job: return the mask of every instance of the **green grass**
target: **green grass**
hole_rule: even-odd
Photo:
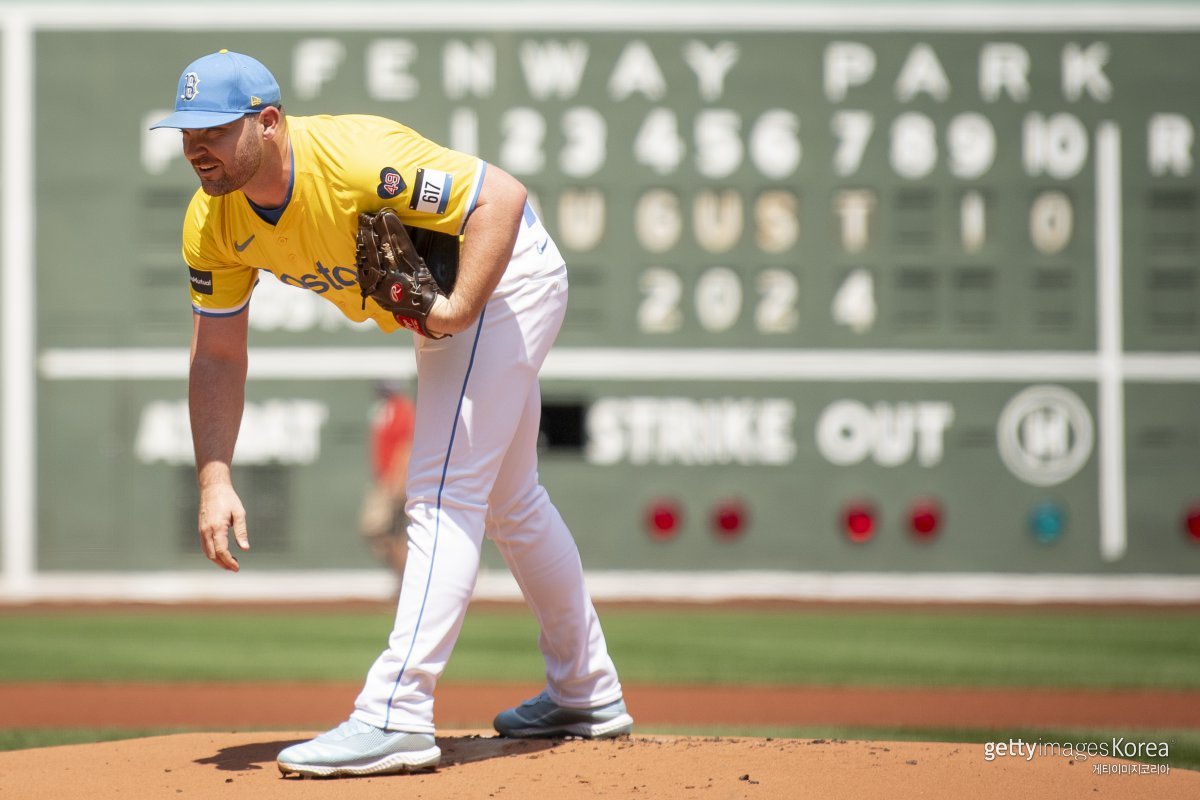
[[[0,729],[0,751],[40,748],[45,747],[132,739],[183,732],[180,728],[153,728],[142,729],[132,728],[73,728],[71,729]]]
[[[684,617],[638,612],[604,617],[613,650],[627,679],[657,682],[739,683],[907,686],[962,686],[1200,688],[1200,671],[1194,667],[1200,654],[1200,616],[1170,616],[1147,613],[1101,615],[1060,612],[955,613],[904,611],[820,611],[796,613],[715,612]]]
[[[90,613],[35,612],[25,615],[0,616],[0,681],[198,681],[329,680],[359,679],[386,642],[391,617],[382,613],[248,613],[219,608],[208,610]]]
[[[613,607],[600,609],[611,652],[625,682],[721,684],[1173,689],[1200,689],[1200,614],[1175,611],[1119,611],[1022,609],[975,612],[942,610],[858,610],[854,609],[754,611],[707,607],[685,610],[648,610]],[[267,681],[276,680],[359,681],[384,645],[393,620],[391,610],[382,605],[375,611],[160,610],[109,612],[25,611],[0,614],[0,681]],[[524,608],[472,608],[444,680],[536,682],[543,676],[535,623]]]

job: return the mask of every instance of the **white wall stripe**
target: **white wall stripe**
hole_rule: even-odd
[[[1102,122],[1096,134],[1096,174],[1097,336],[1100,370],[1098,403],[1100,495],[1100,552],[1105,561],[1118,561],[1127,550],[1126,510],[1124,391],[1121,356],[1123,347],[1122,260],[1122,212],[1120,131],[1113,122]]]
[[[649,601],[712,602],[753,599],[810,601],[1047,603],[1080,602],[1179,604],[1200,602],[1200,576],[1140,575],[1125,576],[1060,574],[1010,575],[991,573],[841,573],[769,571],[595,571],[584,574],[590,593],[598,601]],[[0,600],[122,602],[374,600],[389,601],[395,594],[395,578],[385,570],[297,571],[231,574],[214,570],[140,573],[51,572],[40,574],[31,590],[17,598],[0,586]],[[520,591],[511,575],[503,569],[483,569],[474,594],[475,599],[521,601]]]
[[[1094,352],[881,350],[803,350],[663,348],[559,348],[552,351],[541,373],[546,380],[650,380],[756,381],[1013,382],[1038,381],[1070,382],[1098,382],[1104,369],[1100,355]],[[406,343],[394,347],[330,348],[251,348],[249,377],[256,379],[348,380],[411,376],[416,371],[412,352]],[[39,374],[46,380],[175,380],[187,378],[187,348],[52,348],[41,352]],[[1200,383],[1200,354],[1126,353],[1116,360],[1125,380],[1164,383]]]
[[[3,292],[0,297],[0,360],[4,365],[0,427],[3,445],[0,467],[3,529],[0,536],[3,564],[0,575],[7,590],[18,594],[31,588],[35,567],[35,482],[36,457],[34,244],[32,211],[34,206],[33,146],[33,37],[24,14],[5,14],[0,82],[3,151],[1,165],[4,216],[0,224]]]
[[[853,29],[866,31],[993,30],[999,27],[1013,31],[1068,30],[1153,30],[1200,26],[1200,8],[1168,3],[1098,5],[1086,3],[845,3],[811,4],[758,2],[737,6],[736,14],[724,3],[616,2],[551,3],[545,2],[484,3],[448,2],[421,6],[418,14],[407,13],[403,6],[395,6],[395,30],[459,29],[469,19],[469,29],[512,30],[612,30],[616,31],[675,30],[752,31]],[[237,5],[237,13],[213,13],[196,3],[46,3],[24,2],[0,6],[0,20],[7,13],[25,14],[39,28],[66,30],[105,29],[193,31],[200,27],[206,30],[322,30],[371,31],[388,30],[388,14],[377,4],[287,3],[249,2]]]

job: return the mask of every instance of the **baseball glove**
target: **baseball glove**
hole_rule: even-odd
[[[438,340],[448,335],[431,332],[427,326],[427,317],[438,295],[446,296],[414,242],[406,227],[392,209],[385,208],[375,214],[363,213],[359,215],[356,249],[356,265],[364,309],[369,296],[384,309],[392,313],[398,323],[411,331]]]

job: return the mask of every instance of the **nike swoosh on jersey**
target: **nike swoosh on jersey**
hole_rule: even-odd
[[[549,242],[548,238],[539,243],[535,243],[535,246],[539,254],[543,254]]]
[[[255,238],[255,235],[251,235],[248,239],[241,243],[240,244],[235,241],[235,248],[239,253],[245,250]]]

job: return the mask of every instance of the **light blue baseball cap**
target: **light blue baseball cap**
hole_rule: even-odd
[[[188,65],[179,79],[174,113],[153,125],[150,129],[163,128],[196,129],[214,127],[230,123],[247,114],[258,112],[267,106],[280,104],[280,88],[275,78],[264,65],[252,57],[223,49],[218,52],[200,58]]]

